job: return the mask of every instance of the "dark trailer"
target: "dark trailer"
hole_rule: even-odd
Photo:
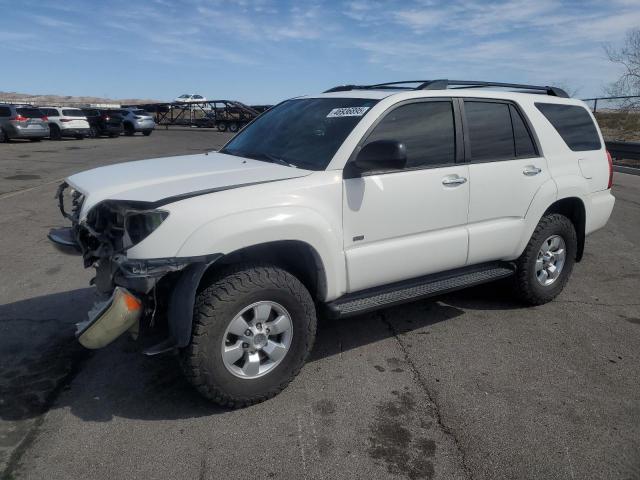
[[[258,116],[261,112],[240,102],[229,100],[212,100],[200,103],[186,102],[178,102],[136,105],[137,108],[141,108],[154,114],[155,124],[165,126],[189,126],[215,128],[222,132],[227,131],[235,132]]]

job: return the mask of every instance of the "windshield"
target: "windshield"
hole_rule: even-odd
[[[267,111],[230,141],[221,152],[233,155],[289,165],[310,170],[325,170],[333,156],[349,134],[370,108],[377,103],[377,100],[352,98],[317,98],[307,99],[289,100]]]

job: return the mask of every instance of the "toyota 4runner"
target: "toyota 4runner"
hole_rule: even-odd
[[[187,377],[205,397],[236,408],[262,401],[280,392],[300,370],[314,343],[318,309],[338,318],[500,279],[511,285],[516,297],[529,306],[549,302],[563,290],[575,263],[583,258],[585,237],[606,224],[613,207],[611,161],[592,113],[559,88],[484,82],[436,80],[334,88],[323,93],[285,101],[258,117],[217,152],[132,162],[89,170],[69,177],[58,189],[59,208],[73,226],[50,231],[49,237],[60,249],[80,252],[86,267],[96,268],[95,285],[105,298],[78,327],[78,340],[89,349],[103,347],[120,335],[165,320],[167,338],[146,348],[145,354],[176,352]]]

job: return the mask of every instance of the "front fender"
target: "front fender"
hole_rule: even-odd
[[[277,241],[301,241],[312,247],[319,255],[326,277],[327,289],[324,301],[333,300],[344,293],[346,288],[345,281],[346,275],[340,226],[332,224],[316,211],[310,208],[298,206],[280,206],[236,213],[217,218],[203,225],[191,234],[180,248],[177,257],[199,256],[196,252],[201,252],[205,255],[211,252],[217,252],[227,255],[244,248]]]

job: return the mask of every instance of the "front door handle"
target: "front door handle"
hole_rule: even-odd
[[[532,165],[528,165],[530,166],[525,167],[523,171],[523,174],[527,176],[533,176],[538,174],[542,172],[542,169],[534,166]]]
[[[446,186],[452,186],[461,185],[467,182],[467,178],[458,176],[459,175],[449,175],[445,177],[444,177],[442,181],[442,184]]]

